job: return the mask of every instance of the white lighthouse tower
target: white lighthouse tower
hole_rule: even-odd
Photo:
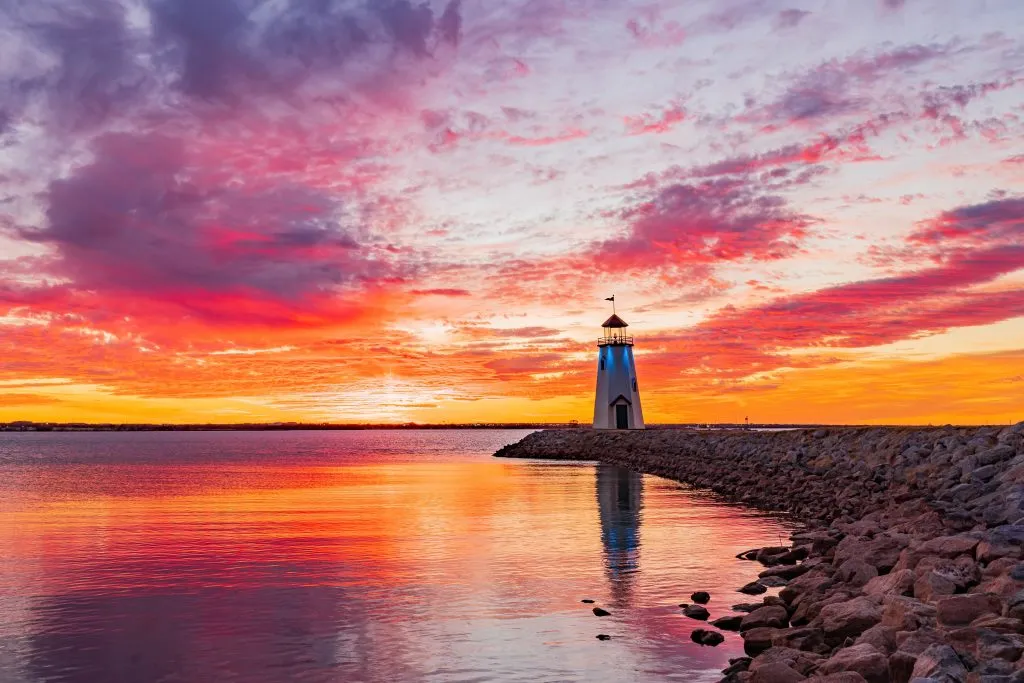
[[[594,429],[644,429],[644,424],[633,354],[633,337],[626,334],[627,323],[614,313],[614,297],[612,297],[613,315],[602,324],[604,334],[598,341],[598,368],[593,425]]]

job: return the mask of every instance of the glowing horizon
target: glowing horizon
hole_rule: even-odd
[[[741,0],[682,3],[531,0],[313,3],[234,0],[48,0],[1,10],[0,115],[0,421],[127,422],[590,422],[599,335],[612,293],[633,336],[645,418],[649,422],[983,424],[1024,421],[1024,51],[1006,28],[1024,22],[1024,7],[1014,0],[991,0],[981,9],[953,1],[877,0],[844,7],[808,0]]]

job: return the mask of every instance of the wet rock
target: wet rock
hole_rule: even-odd
[[[767,587],[756,581],[746,584],[737,591],[749,595],[758,595],[767,592]]]
[[[776,629],[768,627],[749,629],[741,634],[744,642],[744,652],[748,655],[754,657],[758,655],[772,647],[772,640],[775,635]]]
[[[724,637],[720,632],[704,629],[695,629],[691,634],[691,640],[694,642],[704,646],[716,646],[724,642]]]
[[[738,658],[733,658],[729,660],[729,665],[727,668],[723,669],[721,673],[727,676],[747,671],[752,660],[750,657],[740,657]]]
[[[583,599],[582,598],[581,603],[588,604],[592,604],[596,601],[592,599]]]
[[[955,595],[944,598],[937,602],[937,618],[940,625],[947,626],[965,626],[984,614],[1000,614],[1003,605],[997,596],[989,594],[977,594]]]
[[[748,613],[758,609],[763,606],[763,603],[740,603],[738,604],[732,605],[731,610],[739,612],[744,612]]]
[[[607,634],[599,634],[595,637],[599,640],[605,641],[606,640],[610,640],[611,636]]]
[[[609,616],[611,613],[599,607],[594,607],[592,611],[595,616],[603,617],[604,616]]]
[[[714,620],[709,623],[719,629],[727,631],[739,631],[743,618],[741,615],[729,615]]]
[[[708,619],[710,615],[709,611],[704,607],[700,605],[686,605],[683,609],[683,615],[692,619],[704,621]]]
[[[705,604],[709,602],[711,597],[709,593],[704,591],[699,591],[692,593],[691,598],[695,603]]]
[[[811,567],[805,564],[798,565],[783,565],[767,568],[758,574],[759,578],[763,579],[771,577],[777,577],[789,581],[798,577],[809,571]]]
[[[782,587],[788,584],[788,580],[775,576],[769,576],[765,577],[758,578],[758,583],[768,588],[777,587]]]
[[[817,673],[826,674],[845,672],[854,672],[860,674],[869,683],[889,683],[889,674],[888,657],[870,644],[865,643],[848,647],[840,650],[818,668]]]

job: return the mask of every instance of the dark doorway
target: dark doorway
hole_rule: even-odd
[[[615,406],[616,412],[616,429],[629,429],[628,420],[628,406],[626,405],[620,404]]]

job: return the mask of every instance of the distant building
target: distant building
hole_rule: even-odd
[[[627,323],[614,313],[602,325],[604,332],[598,343],[599,352],[593,426],[597,429],[644,429],[644,424],[633,354],[633,337],[626,334]]]

